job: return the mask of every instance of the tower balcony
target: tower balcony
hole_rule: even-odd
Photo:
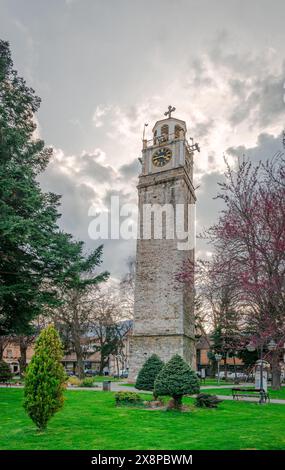
[[[175,142],[183,141],[187,150],[190,154],[196,151],[200,152],[200,148],[198,143],[194,143],[194,139],[190,138],[191,143],[188,142],[186,138],[183,130],[181,130],[178,135],[177,132],[170,134],[163,134],[159,136],[154,135],[153,139],[148,140],[143,138],[143,150],[144,150],[156,147],[162,147],[166,145],[170,145]]]

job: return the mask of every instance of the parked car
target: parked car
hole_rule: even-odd
[[[240,380],[244,380],[248,377],[247,376],[244,372],[236,372],[228,371],[227,374],[227,380],[232,380],[234,381],[236,379]],[[222,380],[226,380],[226,378],[225,371],[220,371],[219,378]],[[216,374],[215,377],[218,378],[218,374]]]
[[[128,378],[128,372],[127,370],[123,370],[119,372],[121,373],[119,374],[115,374],[114,373],[113,378],[119,379],[120,378]]]
[[[242,380],[246,380],[248,378],[248,374],[247,374],[243,372],[237,372],[236,375],[237,378]]]
[[[90,369],[86,369],[84,372],[86,376],[93,377],[97,375],[98,375],[98,371]]]
[[[66,374],[68,377],[75,376],[75,373],[74,372],[70,370],[66,370],[66,372],[65,370]]]
[[[219,374],[217,372],[215,375],[216,378],[220,378],[222,380],[226,379],[225,378],[225,373],[224,371],[220,371]],[[227,377],[229,378],[230,373],[228,371]]]
[[[128,378],[128,371],[121,371],[120,378]]]

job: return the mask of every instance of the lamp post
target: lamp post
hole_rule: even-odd
[[[261,342],[260,347],[260,385],[261,393],[260,404],[264,403],[265,402],[264,398],[264,394],[263,390],[264,386],[263,379],[263,352],[264,342]],[[267,346],[269,351],[271,351],[275,350],[276,346],[275,340],[271,339]],[[247,351],[252,352],[259,349],[251,342],[247,345]]]
[[[217,360],[218,370],[218,385],[220,382],[220,362],[222,358],[222,355],[217,353],[215,355],[216,362]]]
[[[261,342],[260,347],[260,383],[259,387],[261,391],[259,404],[263,404],[264,403],[263,384],[263,342]],[[250,352],[252,352],[256,350],[257,349],[258,351],[258,347],[256,347],[252,342],[247,345],[247,350]]]

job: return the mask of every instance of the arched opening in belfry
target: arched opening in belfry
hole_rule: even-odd
[[[180,125],[176,124],[174,130],[175,139],[176,138],[182,137],[184,135],[184,131],[183,129]]]
[[[153,140],[155,145],[157,142],[157,130],[155,130],[153,136]]]
[[[162,139],[160,139],[164,141],[168,140],[169,132],[169,126],[165,124],[161,128],[161,135]]]

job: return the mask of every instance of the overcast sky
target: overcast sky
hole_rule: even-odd
[[[62,227],[87,243],[89,249],[99,244],[88,237],[89,207],[108,209],[110,194],[119,194],[123,202],[136,202],[136,186],[139,169],[137,159],[140,155],[143,123],[149,122],[148,133],[156,120],[161,119],[169,103],[177,107],[176,117],[187,121],[188,136],[193,136],[201,145],[201,153],[195,155],[195,186],[200,185],[197,194],[197,231],[214,222],[220,208],[219,202],[212,199],[217,191],[217,181],[221,181],[223,172],[223,154],[234,160],[243,153],[255,161],[269,157],[282,147],[281,133],[285,123],[284,85],[285,77],[284,47],[285,39],[284,27],[285,11],[285,0],[198,0],[0,0],[0,24],[1,38],[10,41],[15,67],[43,100],[37,117],[40,136],[54,148],[54,157],[41,180],[42,188],[62,194]],[[115,278],[125,270],[125,260],[135,252],[135,242],[119,241],[105,241],[104,265]],[[197,256],[205,256],[208,249],[203,243],[197,246]]]

